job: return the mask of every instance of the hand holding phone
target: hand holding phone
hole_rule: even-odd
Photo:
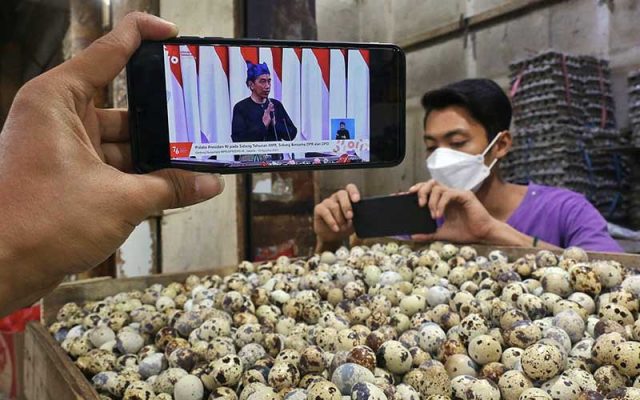
[[[353,227],[353,208],[352,204],[360,201],[360,194],[356,185],[352,184],[348,184],[345,189],[337,191],[317,205],[314,210],[314,231],[320,240],[324,242],[335,242],[347,238],[354,232]]]

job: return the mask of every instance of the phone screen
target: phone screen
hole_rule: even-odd
[[[266,45],[262,43],[189,43],[161,42],[164,105],[163,124],[150,123],[163,132],[166,156],[172,166],[189,165],[210,166],[212,170],[280,169],[290,167],[321,166],[332,167],[381,166],[400,163],[404,154],[404,98],[404,75],[404,59],[398,55],[398,48],[367,48],[361,45],[348,46],[292,45]],[[130,79],[129,90],[137,99],[136,104],[144,103],[140,86]],[[140,58],[151,50],[139,52],[137,62],[141,65]],[[151,125],[142,118],[135,125]],[[147,94],[145,98],[161,97]]]

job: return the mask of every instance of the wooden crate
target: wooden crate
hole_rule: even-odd
[[[46,326],[54,322],[58,311],[65,303],[73,301],[81,304],[87,301],[94,301],[123,291],[142,290],[155,283],[167,284],[173,281],[183,281],[191,272],[124,279],[100,278],[63,284],[42,300],[42,323],[32,323],[28,325],[25,336],[24,383],[26,398],[32,400],[49,400],[72,399],[99,400],[98,394],[65,352],[47,331]],[[640,269],[640,255],[604,253],[588,253],[591,259],[607,259],[616,260],[629,269]],[[502,250],[512,259],[539,251],[539,249],[473,245],[481,255],[486,255],[492,250]],[[199,275],[214,273],[223,276],[232,273],[236,267],[227,267],[210,271],[193,273]],[[414,248],[420,248],[422,244],[408,242]],[[374,242],[386,242],[379,239]]]
[[[99,395],[88,380],[81,372],[48,331],[46,327],[55,321],[58,310],[67,302],[76,302],[80,304],[90,301],[95,301],[120,292],[144,289],[155,283],[167,284],[174,281],[183,281],[191,274],[199,275],[214,274],[225,276],[236,270],[235,266],[204,272],[191,272],[122,279],[116,279],[105,277],[67,283],[61,285],[42,300],[42,314],[41,323],[31,322],[25,330],[24,375],[24,398],[31,400],[76,400],[99,400]]]

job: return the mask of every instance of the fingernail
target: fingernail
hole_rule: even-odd
[[[349,219],[353,218],[353,213],[351,211],[347,211],[346,215]]]
[[[197,195],[201,199],[209,199],[219,194],[224,190],[225,184],[224,178],[219,174],[198,174],[195,178],[195,187]]]
[[[337,225],[333,225],[332,228],[334,232],[339,232],[339,227]]]
[[[179,32],[179,27],[175,24],[171,22],[168,23],[172,26],[174,32],[174,36],[178,36]]]

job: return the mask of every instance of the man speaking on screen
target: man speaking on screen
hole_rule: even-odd
[[[238,102],[233,108],[232,125],[232,138],[233,142],[291,141],[296,137],[297,129],[280,101],[269,97],[271,86],[271,78],[269,69],[266,63],[255,64],[247,60],[247,78],[246,83],[251,92],[250,96]]]

